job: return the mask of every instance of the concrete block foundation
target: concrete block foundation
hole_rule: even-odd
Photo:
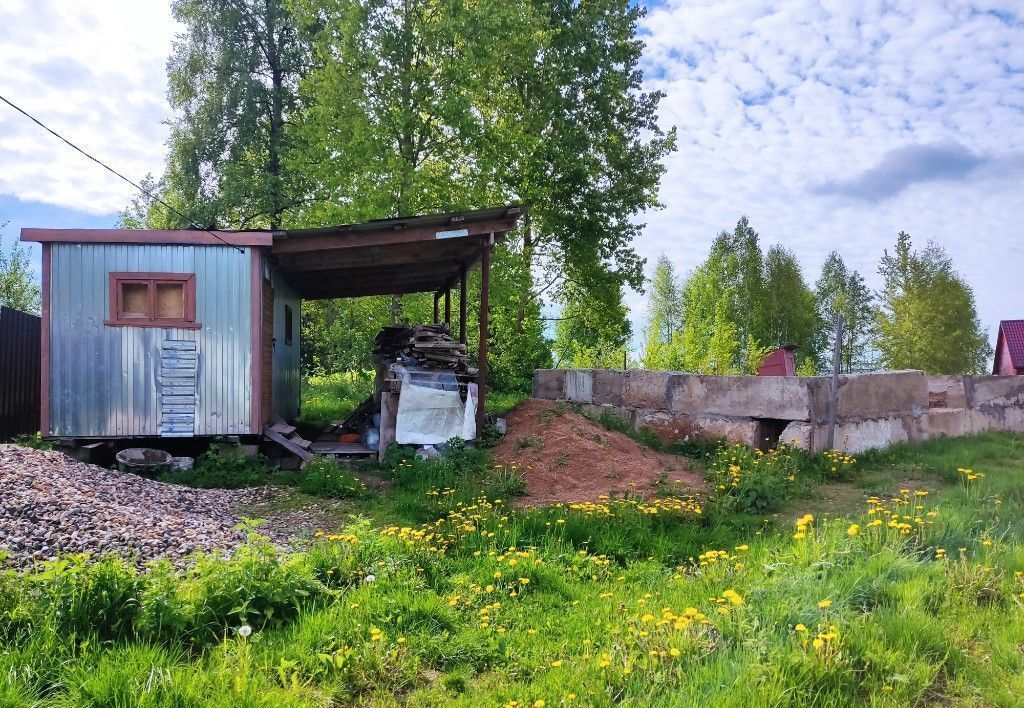
[[[705,376],[676,372],[638,370],[625,372],[613,370],[538,370],[534,375],[534,397],[580,404],[592,415],[610,414],[634,425],[652,429],[667,443],[695,437],[727,440],[765,449],[780,440],[814,451],[824,450],[831,380],[826,377]],[[1024,432],[1024,377],[925,376],[921,371],[893,371],[841,376],[837,399],[836,449],[852,453],[940,436],[957,436],[995,430]]]

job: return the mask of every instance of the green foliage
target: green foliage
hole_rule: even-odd
[[[786,445],[781,444],[765,453],[738,444],[727,447],[722,446],[708,462],[705,475],[708,485],[709,507],[717,513],[746,513],[763,514],[777,511],[785,501],[796,496],[796,484],[799,465],[796,457]]]
[[[29,313],[38,314],[40,306],[40,288],[33,273],[27,249],[14,240],[8,252],[3,247],[3,228],[4,224],[0,224],[0,305]]]
[[[657,260],[651,279],[648,303],[648,328],[643,360],[644,369],[671,369],[675,367],[672,345],[677,338],[682,322],[682,296],[680,283],[670,260],[663,253]]]
[[[561,314],[556,324],[556,336],[553,346],[557,367],[596,368],[621,368],[626,360],[627,345],[631,332],[631,326],[627,318],[628,310],[622,302],[620,289],[610,285],[607,289],[602,290],[599,298],[590,297],[581,288],[569,287],[562,294],[563,299]]]
[[[766,351],[786,345],[796,345],[796,355],[799,364],[805,364],[804,371],[811,367],[820,368],[820,333],[822,324],[818,316],[816,294],[805,283],[800,265],[792,252],[776,244],[768,250],[764,263],[764,292],[763,311],[764,331],[759,341]],[[757,368],[764,355],[760,354],[753,368]]]
[[[373,373],[363,370],[310,377],[303,380],[301,410],[298,423],[320,429],[335,421],[343,420],[373,391]]]
[[[294,144],[285,127],[299,108],[297,85],[309,62],[309,49],[300,36],[298,25],[282,0],[240,0],[224,3],[201,0],[175,0],[171,7],[174,18],[184,28],[175,43],[168,64],[168,100],[173,110],[165,198],[200,224],[232,228],[281,227],[284,213],[300,200],[302,171],[290,169],[286,158]]]
[[[184,28],[169,62],[169,97],[174,113],[167,176],[153,188],[201,223],[235,227],[317,226],[431,211],[448,211],[505,202],[530,204],[523,227],[495,249],[491,307],[491,373],[496,388],[527,391],[532,370],[551,363],[541,308],[549,304],[594,311],[613,329],[610,340],[584,344],[586,351],[622,348],[628,331],[619,293],[623,285],[641,286],[643,263],[631,245],[643,230],[636,215],[656,206],[664,158],[674,147],[674,132],[662,133],[656,117],[661,93],[643,91],[638,26],[643,10],[618,1],[519,3],[486,2],[484,6],[436,5],[425,0],[356,2],[348,0],[216,4],[205,0],[176,0],[172,11]],[[363,368],[373,335],[385,321],[428,321],[422,295],[303,305],[304,374],[327,374]],[[158,225],[157,207],[136,204],[124,213],[125,225]],[[478,313],[470,302],[470,328],[474,331]]]
[[[337,461],[320,457],[315,457],[306,464],[299,476],[298,488],[303,492],[314,496],[332,498],[363,498],[369,495],[369,491],[366,486],[358,477],[351,473],[341,469]]]
[[[64,556],[54,561],[44,563],[41,571],[32,576],[34,597],[43,605],[47,614],[53,617],[56,629],[65,634],[86,637],[94,634],[101,639],[106,640],[131,636],[140,611],[140,603],[143,586],[134,568],[117,557],[104,557],[91,564],[85,554]]]
[[[884,281],[877,313],[878,339],[877,343],[883,366],[892,369],[921,369],[930,374],[978,373],[984,372],[991,349],[977,314],[973,292],[957,273],[948,254],[937,244],[929,242],[923,250],[913,250],[909,234],[900,232],[893,254],[885,252],[878,270]]]
[[[490,464],[475,451],[456,449],[447,461],[394,460],[397,488],[384,529],[363,519],[323,535],[304,553],[280,555],[254,536],[234,559],[206,556],[189,570],[161,563],[140,573],[123,563],[110,580],[105,569],[87,583],[77,568],[67,581],[42,573],[0,575],[0,612],[15,603],[24,617],[0,650],[0,699],[14,705],[393,705],[397,697],[410,705],[532,703],[607,705],[611,694],[625,704],[787,704],[798,694],[809,705],[1015,704],[1024,684],[1020,595],[1024,590],[1021,514],[1024,449],[1017,436],[991,433],[977,438],[932,441],[867,455],[859,462],[875,474],[869,492],[878,502],[845,501],[832,518],[791,509],[775,518],[722,513],[683,499],[618,500],[536,509],[514,508],[474,485]],[[775,464],[807,479],[828,478],[830,458],[789,452]],[[131,625],[110,610],[112,598],[126,585],[138,600]],[[965,463],[992,473],[964,487],[937,485]],[[876,519],[903,522],[912,503],[923,521],[902,531]],[[63,631],[56,609],[75,606],[77,618]],[[466,486],[459,490],[424,485],[422,476]],[[85,607],[97,608],[98,627],[83,626]],[[756,455],[736,459],[749,472]],[[243,621],[253,628],[252,637],[238,633]]]
[[[53,442],[42,438],[41,432],[37,431],[36,433],[29,435],[20,435],[11,439],[10,443],[24,447],[42,450],[53,450]]]
[[[839,253],[833,250],[826,259],[815,287],[819,318],[821,322],[820,351],[821,368],[823,372],[831,373],[835,334],[834,325],[837,314],[842,314],[844,320],[841,359],[843,372],[859,372],[873,369],[872,340],[874,320],[873,295],[864,283],[863,277],[855,270],[848,270]]]
[[[247,457],[240,445],[228,446],[222,443],[213,443],[206,452],[198,458],[191,470],[166,472],[161,480],[199,488],[208,488],[235,489],[260,485],[268,483],[268,475],[265,462],[261,457]]]

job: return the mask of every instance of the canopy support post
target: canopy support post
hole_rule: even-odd
[[[481,286],[479,324],[478,367],[478,395],[476,415],[476,435],[478,439],[482,438],[485,415],[484,413],[486,397],[488,362],[489,314],[490,256],[494,236],[493,231],[484,240],[481,258]]]
[[[433,324],[440,324],[439,307],[439,301],[440,291],[433,294]]]
[[[467,270],[464,265],[460,271],[460,285],[459,308],[459,341],[463,344],[467,344]]]
[[[444,323],[449,326],[449,330],[450,332],[451,316],[451,290],[450,286],[446,286],[444,292]]]

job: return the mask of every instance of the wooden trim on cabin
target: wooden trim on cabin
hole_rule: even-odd
[[[196,275],[192,273],[132,272],[111,272],[108,277],[109,297],[109,319],[103,323],[107,326],[174,328],[187,329],[201,329],[202,325],[196,321]],[[156,292],[159,285],[167,283],[181,283],[183,287],[183,318],[161,318],[156,316]],[[148,288],[148,306],[149,316],[145,318],[123,316],[122,284],[145,284]]]
[[[263,430],[261,410],[262,388],[261,366],[262,338],[262,251],[253,247],[251,251],[250,284],[250,318],[251,326],[250,349],[251,403],[251,420],[250,433],[255,434],[261,434]]]
[[[205,246],[270,246],[273,242],[273,235],[269,232],[238,232],[186,230],[77,229],[22,228],[20,240],[45,243],[115,243],[145,245],[156,245],[173,244]]]
[[[51,251],[49,243],[42,243],[41,300],[41,360],[40,393],[40,431],[43,436],[49,435],[50,413],[50,323],[51,293]]]

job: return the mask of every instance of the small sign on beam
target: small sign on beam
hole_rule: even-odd
[[[469,236],[469,229],[465,228],[455,230],[439,231],[435,233],[435,239],[445,239]]]

